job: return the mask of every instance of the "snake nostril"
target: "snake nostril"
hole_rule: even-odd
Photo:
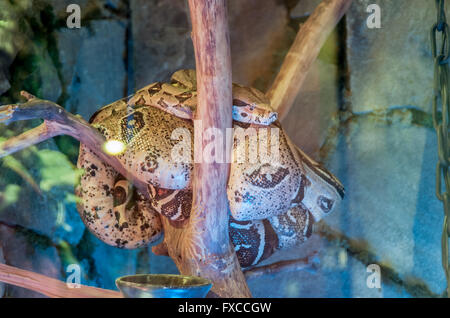
[[[331,199],[327,198],[323,196],[319,196],[317,200],[317,203],[324,213],[328,213],[333,207],[334,201]]]

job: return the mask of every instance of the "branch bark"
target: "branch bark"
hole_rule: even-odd
[[[0,264],[0,282],[14,285],[35,291],[52,298],[123,298],[122,294],[116,291],[81,285],[80,288],[69,288],[67,284],[56,279],[29,271],[20,269],[4,264]]]
[[[228,235],[228,202],[226,192],[226,186],[229,173],[230,165],[225,163],[211,163],[204,162],[194,165],[193,186],[193,202],[191,214],[187,226],[183,229],[172,228],[167,220],[163,220],[167,250],[182,274],[195,275],[208,278],[213,281],[212,293],[220,297],[251,297],[248,287]],[[225,129],[232,127],[231,59],[225,0],[190,0],[189,5],[193,29],[192,36],[195,52],[196,61],[198,101],[196,119],[200,122],[202,127],[195,131],[196,147],[195,151],[203,155],[203,148],[212,140],[203,140],[202,135],[207,128],[215,128],[222,132],[222,136],[214,136],[222,139],[225,135]],[[221,153],[226,153],[223,148]]]
[[[352,0],[325,0],[321,2],[308,19],[301,27],[296,37],[294,42],[286,56],[279,72],[267,94],[272,106],[278,113],[280,121],[286,116],[293,104],[308,73],[308,72],[329,35],[341,18],[351,5]]]
[[[305,258],[291,260],[287,260],[281,261],[267,265],[263,266],[259,266],[245,271],[244,273],[247,280],[259,277],[265,275],[278,273],[283,272],[291,272],[303,270],[315,271],[317,264],[314,260],[318,253],[316,252],[311,255]]]

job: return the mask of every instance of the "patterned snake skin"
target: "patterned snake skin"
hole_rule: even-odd
[[[181,138],[172,138],[172,132],[178,128],[184,128],[193,136],[193,116],[196,104],[195,71],[185,70],[174,73],[171,84],[155,83],[142,89],[130,98],[123,99],[106,106],[93,115],[91,122],[107,139],[120,141],[126,145],[125,151],[116,156],[119,160],[142,181],[148,184],[149,201],[108,164],[103,162],[82,143],[77,166],[85,171],[76,190],[83,203],[78,205],[78,210],[85,224],[99,239],[108,244],[122,248],[136,248],[157,241],[162,234],[160,215],[174,222],[183,222],[189,218],[192,203],[191,178],[193,163],[182,163],[172,160],[171,153]],[[244,161],[232,161],[227,191],[231,215],[229,232],[241,265],[245,267],[254,265],[271,255],[276,248],[286,248],[302,242],[311,235],[312,225],[333,210],[343,197],[344,189],[340,182],[330,173],[307,156],[291,142],[282,129],[264,94],[253,88],[248,88],[233,84],[233,125],[235,129],[233,140],[233,158],[237,158],[238,144],[246,154],[256,154],[260,157],[265,149],[271,147],[273,138],[278,137],[278,159],[252,161],[246,156]],[[246,142],[256,136],[265,136],[266,144]],[[193,137],[189,142],[193,150]],[[272,131],[266,128],[279,128]]]

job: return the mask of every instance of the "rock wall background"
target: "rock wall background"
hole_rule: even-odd
[[[262,297],[439,297],[445,288],[445,278],[441,268],[440,241],[442,222],[442,206],[434,195],[435,165],[437,161],[436,138],[431,122],[431,102],[433,70],[428,37],[429,30],[435,18],[434,3],[422,1],[355,0],[349,12],[330,37],[309,74],[292,110],[283,123],[290,136],[309,154],[322,162],[341,179],[347,190],[347,197],[339,210],[318,224],[311,239],[301,246],[275,254],[263,263],[303,257],[317,251],[317,270],[275,274],[249,280],[252,295]],[[17,102],[22,88],[45,99],[52,100],[87,119],[101,106],[116,100],[153,81],[166,79],[177,69],[195,67],[187,3],[183,0],[21,0],[13,2],[0,0],[0,104]],[[76,211],[73,185],[79,172],[75,168],[78,144],[70,138],[59,137],[0,160],[0,262],[65,280],[67,265],[75,263],[82,266],[82,284],[114,289],[114,281],[118,276],[135,273],[177,273],[171,258],[154,256],[148,247],[132,251],[115,249],[100,242],[85,229]],[[299,23],[304,22],[319,0],[229,0],[229,9],[234,81],[267,91],[297,31]],[[72,2],[81,6],[82,29],[66,28],[66,8]],[[0,141],[36,125],[39,120],[0,126]],[[366,7],[375,2],[381,7],[381,29],[368,29]],[[382,289],[369,289],[366,284],[369,264],[381,265]],[[0,284],[0,297],[41,297],[31,291]]]

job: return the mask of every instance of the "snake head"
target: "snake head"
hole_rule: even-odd
[[[233,119],[242,122],[251,124],[264,125],[266,126],[271,124],[278,119],[278,113],[271,108],[269,99],[260,91],[251,87],[246,87],[233,83]]]

